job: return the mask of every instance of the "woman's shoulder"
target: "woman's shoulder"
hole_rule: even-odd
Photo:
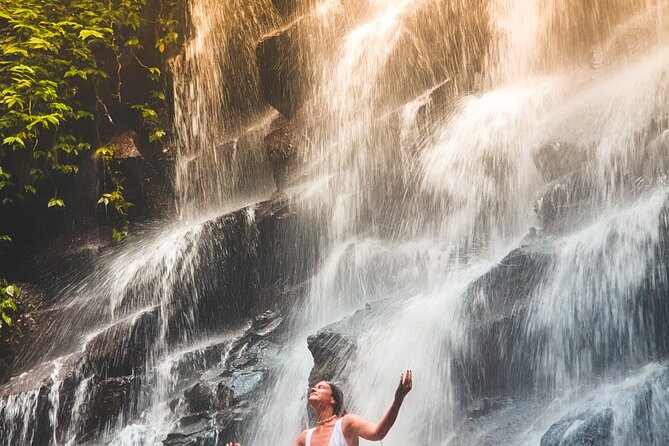
[[[306,439],[309,429],[306,429],[302,431],[296,440],[295,443],[296,446],[305,446],[306,444]]]
[[[345,430],[354,424],[360,419],[362,418],[357,415],[351,413],[347,413],[341,417],[342,429]]]

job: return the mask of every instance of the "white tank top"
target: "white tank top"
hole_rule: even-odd
[[[336,423],[333,430],[328,446],[349,446],[345,439],[342,429],[342,417]],[[316,428],[313,428],[308,431],[306,439],[306,446],[311,446],[311,437]]]

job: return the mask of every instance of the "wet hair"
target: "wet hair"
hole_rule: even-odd
[[[337,385],[330,381],[325,381],[331,388],[332,397],[335,401],[333,408],[333,412],[336,416],[340,417],[346,414],[346,411],[344,407],[344,396],[341,388]]]

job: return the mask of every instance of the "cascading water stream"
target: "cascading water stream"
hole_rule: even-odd
[[[411,57],[395,49],[403,34],[416,34],[411,18],[422,8],[438,10],[438,2],[369,2],[364,23],[346,34],[334,59],[326,59],[319,105],[327,110],[313,149],[321,176],[330,178],[318,204],[324,204],[323,238],[330,246],[311,285],[307,307],[295,325],[296,344],[289,349],[262,419],[248,430],[245,440],[249,444],[289,443],[299,430],[297,422],[305,419],[302,392],[286,389],[298,381],[306,382],[309,367],[298,344],[304,335],[355,307],[379,299],[402,300],[381,316],[367,320],[357,355],[344,365],[349,408],[372,418],[380,416],[388,405],[397,371],[413,366],[418,382],[397,424],[384,444],[458,444],[459,385],[452,373],[461,350],[467,350],[469,315],[463,314],[474,284],[537,224],[532,208],[549,181],[537,160],[541,150],[557,142],[571,146],[567,162],[583,163],[587,182],[583,194],[594,198],[571,217],[572,226],[592,225],[564,240],[548,278],[534,292],[524,334],[514,332],[516,347],[505,353],[510,370],[518,366],[513,358],[531,356],[536,382],[525,385],[558,395],[595,379],[602,361],[591,352],[604,357],[619,349],[636,353],[627,358],[608,358],[608,366],[629,361],[641,365],[650,352],[637,349],[655,335],[637,328],[648,320],[635,312],[640,288],[650,266],[656,265],[666,188],[661,177],[635,189],[629,182],[657,178],[642,154],[634,153],[657,135],[643,136],[650,122],[665,119],[667,107],[666,7],[659,2],[609,2],[607,12],[582,11],[563,2],[514,2],[499,0],[488,4],[492,40],[483,75],[490,80],[481,92],[461,98],[429,134],[420,134],[418,155],[397,156],[408,148],[387,136],[395,131],[394,122],[382,120],[393,97],[400,97],[412,86],[385,82],[381,75],[392,58]],[[641,20],[655,29],[640,33],[648,44],[643,50],[617,52],[612,41],[633,38],[622,31]],[[394,190],[393,181],[404,187],[403,208],[387,214],[382,191]],[[606,69],[591,72],[591,56],[607,47]],[[516,432],[493,444],[519,444],[527,439]],[[620,425],[613,440],[624,445],[631,429]],[[596,324],[595,340],[583,343],[591,324]],[[404,120],[403,135],[412,134],[405,129],[420,123]],[[392,276],[405,279],[385,288]],[[559,53],[560,47],[575,49],[573,54]],[[616,252],[608,262],[603,257],[609,249]],[[576,40],[568,34],[583,26]],[[415,100],[422,106],[430,103],[424,97]],[[390,233],[380,230],[385,224],[394,227]],[[599,23],[602,14],[609,18],[604,26]]]
[[[612,423],[612,444],[663,444],[662,426],[667,424],[665,345],[660,341],[663,309],[654,295],[669,288],[666,267],[669,82],[669,6],[662,0],[533,1],[529,0],[380,0],[300,2],[299,15],[282,20],[273,1],[189,1],[190,32],[183,53],[174,60],[177,222],[138,236],[99,261],[94,274],[65,287],[64,314],[20,360],[26,371],[44,370],[49,391],[35,390],[18,375],[9,383],[16,391],[0,399],[0,428],[14,444],[30,444],[37,435],[29,426],[39,415],[41,401],[48,400],[49,444],[82,444],[88,440],[84,420],[92,389],[130,377],[128,391],[135,396],[132,410],[120,411],[93,442],[123,446],[160,444],[177,424],[178,396],[205,370],[218,375],[249,321],[234,318],[267,269],[307,277],[296,286],[304,295],[286,310],[282,349],[272,359],[270,382],[265,384],[260,416],[245,421],[240,440],[244,446],[290,444],[306,425],[305,392],[313,362],[305,344],[306,337],[368,305],[371,310],[359,326],[356,352],[341,364],[348,409],[371,419],[379,418],[389,403],[399,371],[413,367],[417,382],[385,444],[537,444],[562,418],[590,412]],[[255,44],[285,26],[303,27],[296,45],[305,57],[310,85],[305,87],[307,99],[294,119],[304,127],[296,154],[301,162],[281,196],[291,207],[293,227],[272,235],[296,249],[292,264],[308,252],[301,224],[313,232],[319,248],[308,274],[291,265],[265,265],[255,207],[229,212],[269,197],[275,187],[264,147],[265,138],[282,119],[261,98]],[[124,358],[137,340],[148,348],[132,367],[110,361],[107,376],[91,375],[90,364],[102,360],[95,351]],[[501,395],[516,404],[489,415],[484,426],[469,422],[472,401],[497,401]],[[646,388],[652,393],[641,435],[634,421],[638,409],[635,396]],[[555,435],[570,436],[587,424],[580,418]],[[61,399],[61,390],[71,387],[74,403]],[[213,428],[210,444],[226,443]],[[58,416],[71,403],[69,419]]]

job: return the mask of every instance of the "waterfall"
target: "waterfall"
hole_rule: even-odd
[[[537,444],[531,413],[522,412],[530,420],[493,441],[482,435],[462,441],[463,392],[473,392],[459,372],[464,355],[480,355],[473,342],[499,343],[498,363],[486,365],[509,369],[503,385],[562,399],[560,411],[551,407],[541,419],[542,433],[568,411],[588,406],[569,392],[626,367],[638,367],[656,355],[656,329],[642,298],[644,286],[661,288],[666,279],[658,253],[664,228],[665,181],[642,151],[658,134],[648,127],[667,118],[666,6],[658,2],[599,2],[588,11],[567,2],[490,1],[478,20],[487,21],[491,38],[478,80],[455,89],[448,84],[461,80],[468,67],[450,67],[448,58],[439,61],[452,70],[426,72],[423,65],[412,52],[421,49],[420,33],[438,29],[456,13],[453,2],[368,1],[326,61],[312,103],[319,128],[306,144],[311,164],[323,182],[315,210],[323,226],[321,243],[326,245],[319,271],[310,281],[309,300],[294,323],[295,342],[288,347],[262,415],[242,438],[248,444],[289,444],[304,425],[304,399],[291,383],[308,380],[303,343],[304,336],[368,303],[390,299],[387,311],[366,320],[357,354],[343,367],[349,410],[379,419],[389,404],[398,371],[414,367],[417,382],[385,444],[425,443],[444,444]],[[489,339],[473,338],[471,304],[476,285],[539,224],[550,236],[551,261],[539,282],[512,311],[522,326],[503,327]],[[564,193],[583,195],[565,199],[565,206],[577,209],[559,230],[536,218],[547,192],[567,181],[572,170],[578,170],[580,186]],[[634,433],[619,420],[630,417],[630,407],[607,401],[620,412],[614,444],[626,444]],[[400,72],[385,72],[398,64],[394,59],[414,62],[412,77]],[[449,85],[452,104],[436,104],[435,90]],[[465,54],[481,37],[473,33],[457,43]],[[428,127],[421,129],[417,110],[438,116]],[[463,12],[479,11],[477,2],[460,2]],[[655,415],[651,429],[658,429],[664,415]],[[418,84],[426,90],[409,101]],[[646,45],[619,45],[640,38]]]
[[[416,383],[384,445],[564,444],[592,425],[609,427],[611,444],[662,444],[667,438],[669,343],[665,326],[669,314],[666,248],[668,231],[669,5],[660,0],[303,0],[287,15],[282,0],[189,0],[188,34],[182,53],[170,62],[174,80],[176,220],[148,227],[98,259],[93,273],[61,284],[52,324],[17,358],[17,375],[0,388],[0,431],[11,444],[84,444],[143,445],[182,440],[191,423],[206,425],[198,444],[225,445],[228,419],[185,408],[185,393],[201,382],[239,393],[231,369],[244,362],[234,355],[265,347],[261,368],[248,373],[260,383],[250,398],[258,409],[231,430],[244,446],[291,444],[308,423],[305,392],[314,363],[305,339],[331,324],[353,320],[355,353],[340,360],[335,378],[343,382],[348,410],[376,421],[390,404],[399,372],[412,367]],[[273,69],[288,70],[300,87],[298,106],[280,107],[268,96],[260,62],[260,45],[278,37],[291,39]],[[266,141],[283,130],[292,132],[290,169],[279,182]],[[281,313],[278,337],[258,348],[258,311]],[[107,391],[130,396],[110,414],[93,413]]]
[[[175,122],[177,157],[175,181],[177,204],[183,218],[190,218],[203,212],[215,212],[232,201],[253,198],[267,193],[271,182],[266,159],[260,147],[273,113],[260,99],[258,74],[254,62],[255,44],[263,34],[278,26],[276,15],[269,0],[255,2],[250,8],[245,1],[210,2],[204,1],[188,2],[192,29],[183,53],[172,61],[171,70],[174,74]]]

